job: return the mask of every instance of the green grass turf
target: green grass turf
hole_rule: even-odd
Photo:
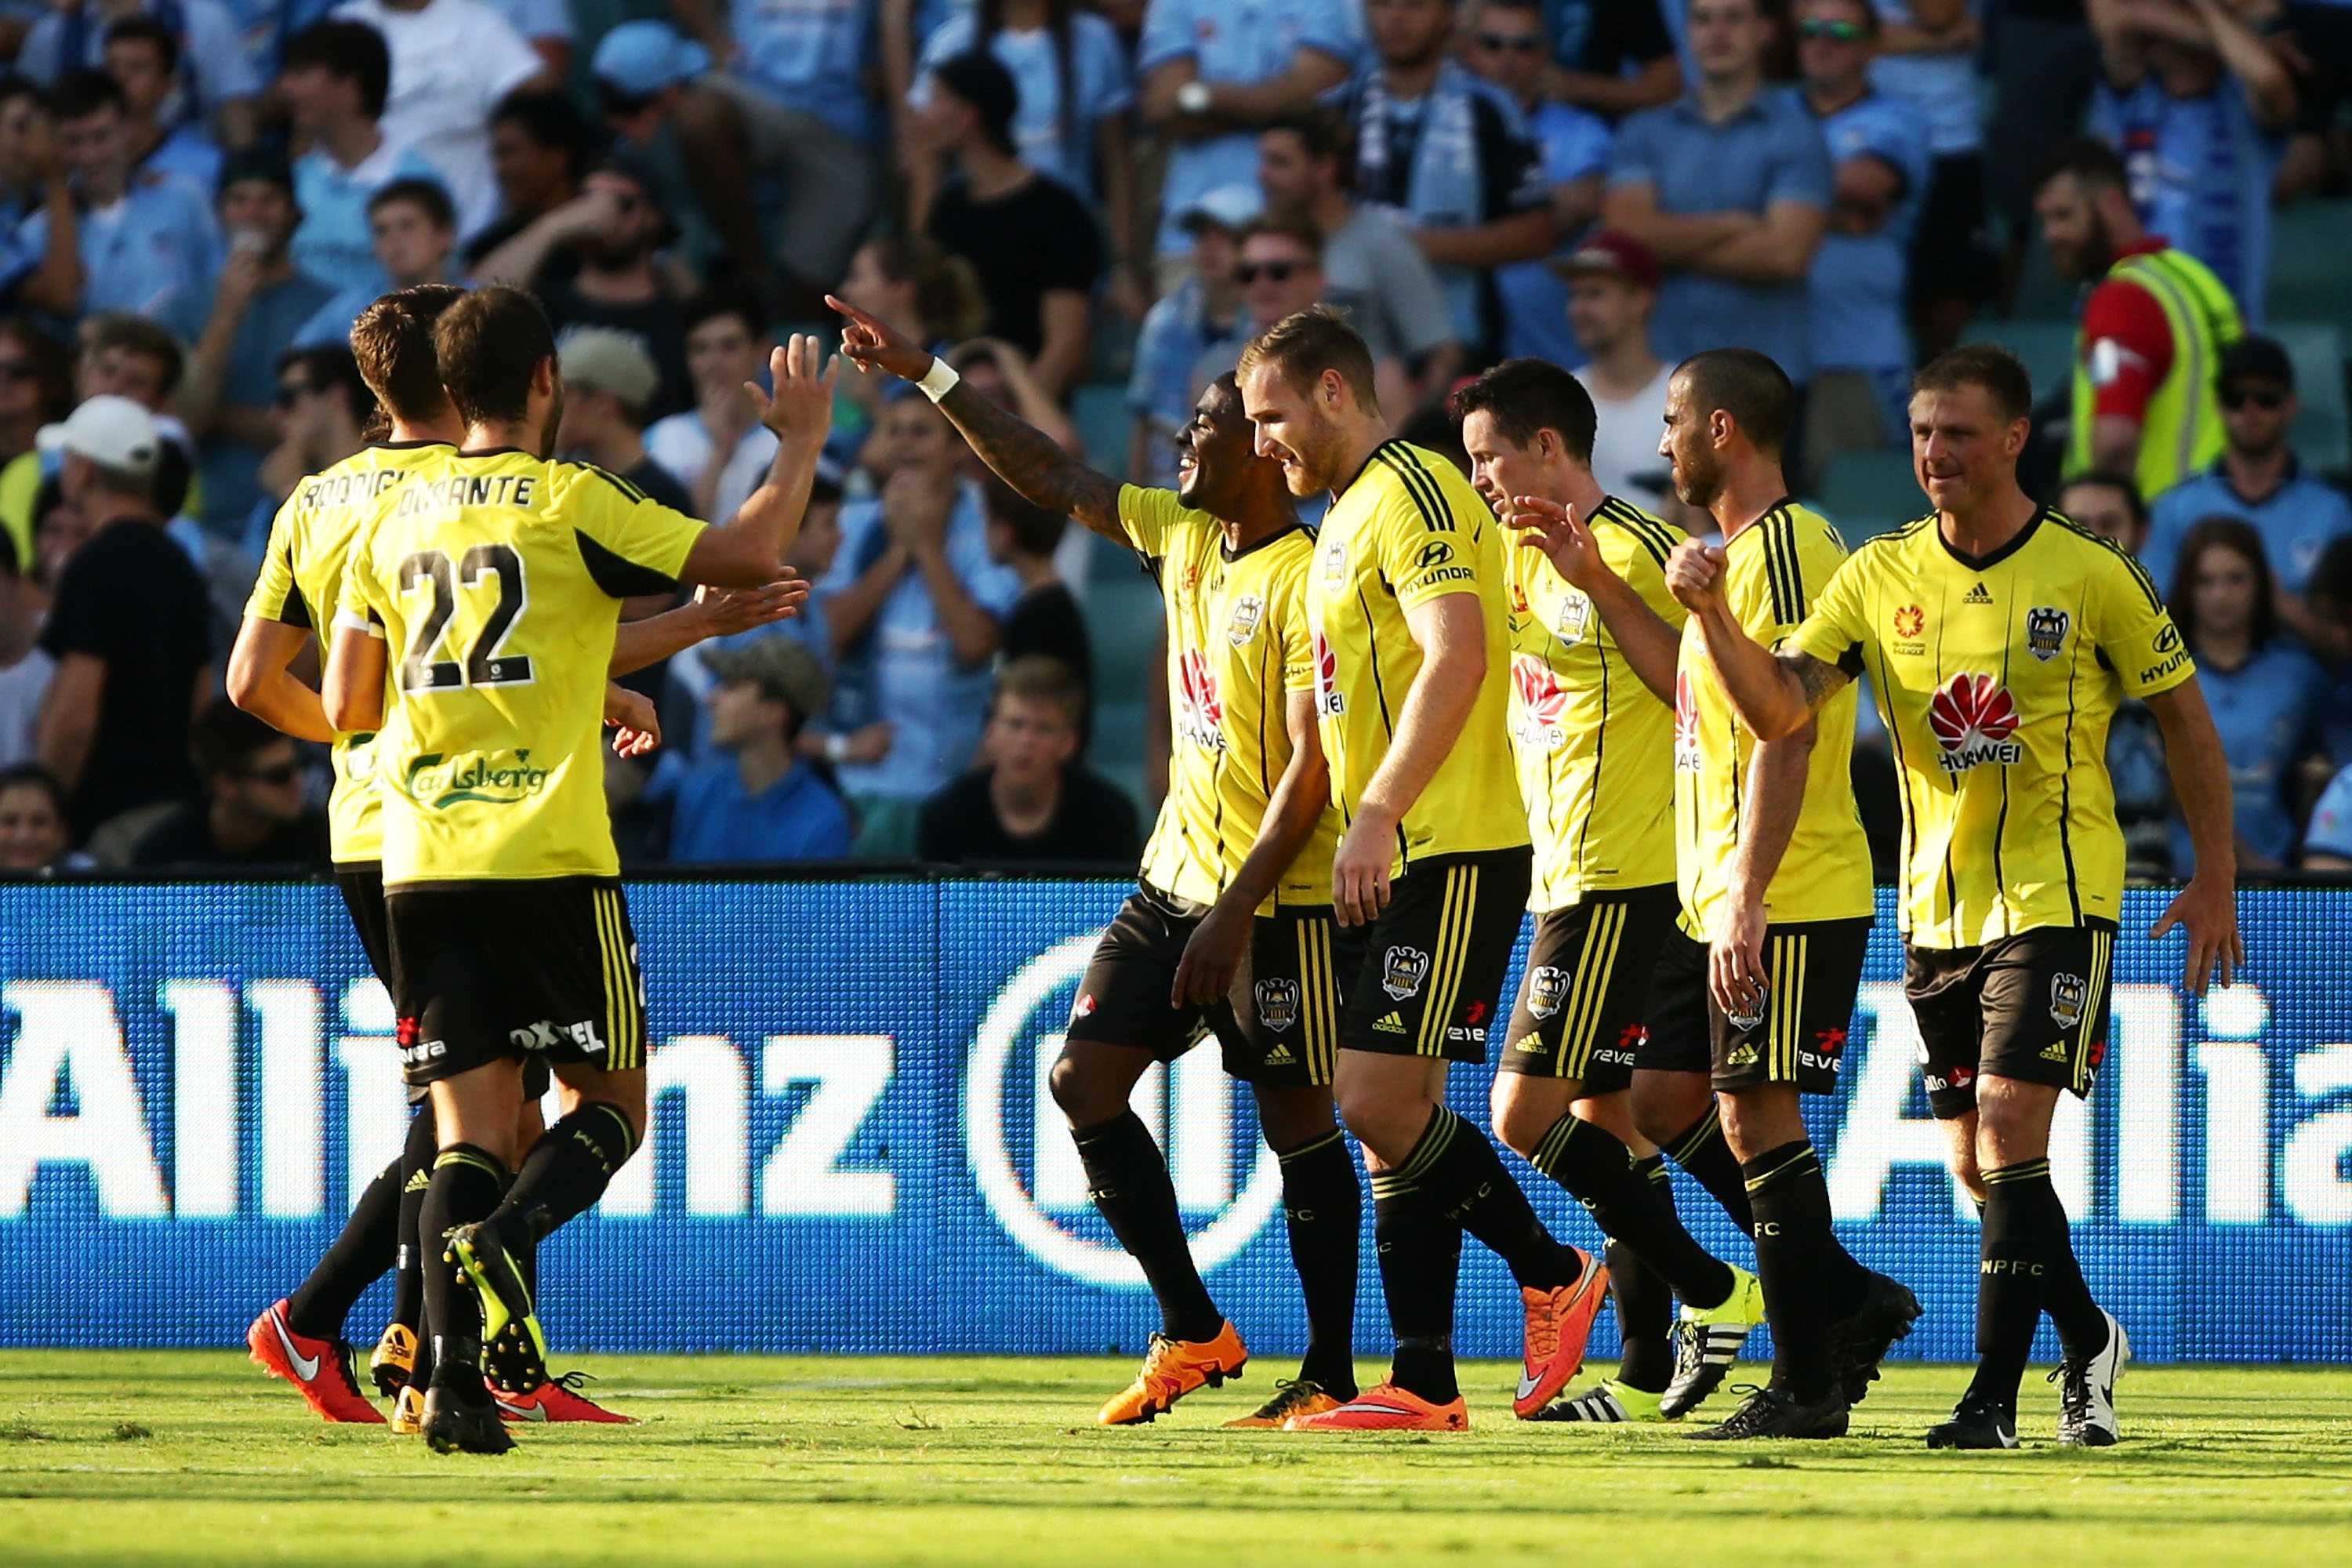
[[[288,1389],[230,1352],[0,1352],[0,1564],[453,1563],[714,1565],[751,1561],[865,1563],[1198,1563],[1239,1568],[1285,1562],[1673,1564],[2098,1564],[2345,1563],[2352,1552],[2352,1372],[2136,1368],[2120,1390],[2127,1445],[2109,1451],[2061,1451],[2051,1443],[2055,1398],[2035,1375],[2027,1382],[2023,1451],[2001,1456],[1927,1454],[1919,1436],[1963,1385],[1961,1368],[1903,1366],[1877,1387],[1846,1441],[1717,1448],[1685,1443],[1675,1429],[1519,1425],[1508,1416],[1509,1367],[1466,1367],[1475,1428],[1466,1436],[1317,1438],[1217,1429],[1264,1396],[1283,1368],[1263,1360],[1237,1384],[1199,1394],[1151,1427],[1100,1430],[1091,1415],[1132,1368],[1111,1361],[616,1356],[587,1357],[600,1397],[646,1419],[641,1426],[533,1428],[502,1458],[443,1458],[376,1427],[322,1426]]]

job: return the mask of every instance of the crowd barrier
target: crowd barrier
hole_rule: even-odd
[[[1053,1353],[1139,1350],[1157,1318],[1139,1276],[1096,1216],[1045,1080],[1086,957],[1123,883],[900,879],[852,881],[668,879],[630,887],[651,995],[653,1133],[598,1207],[548,1243],[541,1269],[550,1336],[569,1350]],[[289,1289],[335,1234],[355,1193],[396,1151],[404,1121],[388,1005],[325,884],[0,884],[0,1345],[233,1345],[257,1309]],[[2198,1003],[2180,992],[2181,942],[2146,940],[2165,894],[2134,889],[2116,952],[2114,1041],[2092,1103],[2065,1102],[2052,1160],[2089,1279],[2149,1361],[2352,1362],[2352,889],[2273,888],[2242,895],[2249,977]],[[1942,1168],[1943,1134],[1927,1115],[1885,894],[1837,1095],[1811,1106],[1839,1229],[1857,1256],[1914,1286],[1927,1313],[1901,1354],[1940,1361],[1971,1355],[1978,1221]],[[1305,1331],[1280,1216],[1278,1175],[1250,1109],[1208,1048],[1147,1079],[1139,1107],[1163,1139],[1197,1257],[1218,1300],[1261,1352],[1295,1350]],[[1518,1298],[1497,1261],[1473,1244],[1465,1256],[1457,1345],[1469,1355],[1516,1354]],[[1743,1263],[1752,1251],[1704,1194],[1677,1176],[1682,1208],[1702,1242]],[[1592,1247],[1594,1227],[1560,1192],[1513,1160],[1557,1234]],[[1386,1347],[1369,1244],[1360,1302],[1359,1347]],[[1488,1069],[1456,1070],[1453,1103],[1484,1125]],[[354,1337],[372,1337],[388,1296],[380,1285],[353,1316]],[[1594,1352],[1615,1348],[1606,1313]]]

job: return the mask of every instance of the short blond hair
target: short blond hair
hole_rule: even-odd
[[[1296,390],[1309,391],[1327,372],[1337,373],[1368,412],[1379,409],[1372,355],[1363,338],[1348,322],[1343,312],[1328,303],[1318,303],[1283,319],[1257,335],[1244,348],[1237,365],[1236,375],[1245,380],[1260,365],[1272,365]]]

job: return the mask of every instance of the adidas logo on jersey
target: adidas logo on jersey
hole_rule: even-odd
[[[1272,1047],[1264,1058],[1265,1066],[1296,1066],[1296,1058],[1286,1045],[1277,1041]]]
[[[1993,597],[1980,580],[1969,592],[1962,600],[1963,605],[1990,605],[1994,602]]]
[[[1392,1012],[1379,1020],[1373,1026],[1373,1031],[1402,1035],[1407,1031],[1399,1013]]]

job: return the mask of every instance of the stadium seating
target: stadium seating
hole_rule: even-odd
[[[2290,438],[2306,467],[2338,475],[2352,469],[2352,407],[2347,407],[2345,353],[2346,331],[2328,321],[2273,320],[2268,331],[2286,348],[2294,365],[2301,411]]]
[[[1915,480],[1908,449],[1884,451],[1844,451],[1833,457],[1825,468],[1818,507],[1832,521],[1850,547],[1922,513],[1927,504]]]

